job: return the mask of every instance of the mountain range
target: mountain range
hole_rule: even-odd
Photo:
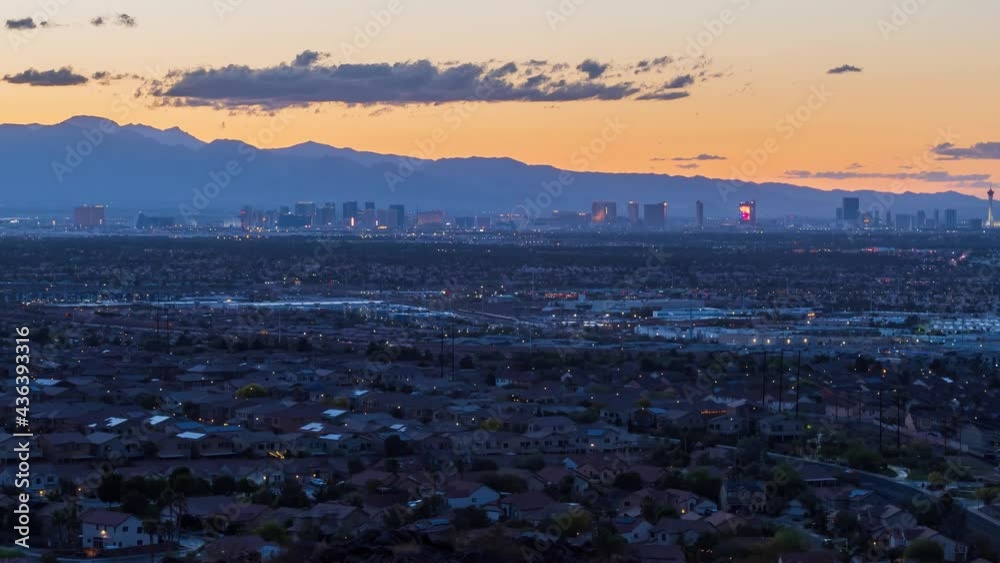
[[[443,209],[453,213],[502,212],[528,212],[535,216],[547,216],[554,210],[588,211],[595,200],[617,201],[620,215],[629,199],[645,203],[668,201],[670,217],[693,217],[696,200],[703,200],[707,217],[736,217],[738,202],[755,199],[760,218],[791,215],[832,219],[844,196],[861,197],[861,208],[900,213],[955,209],[961,219],[985,217],[985,200],[956,192],[891,194],[877,191],[824,190],[782,183],[736,183],[728,180],[646,173],[611,173],[563,171],[551,166],[531,165],[507,158],[449,158],[433,160],[359,151],[309,142],[285,148],[266,149],[231,140],[204,142],[176,127],[164,130],[137,124],[120,125],[101,117],[77,116],[55,125],[0,125],[0,209],[7,213],[22,209],[66,209],[85,203],[102,203],[121,210],[153,210],[198,217],[234,216],[240,205],[273,208],[303,200],[319,202],[374,201],[381,207],[398,203],[410,210]]]

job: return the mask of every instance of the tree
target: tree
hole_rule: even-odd
[[[281,545],[287,545],[290,539],[287,528],[278,522],[268,521],[263,524],[255,530],[256,535],[265,541],[277,543]]]
[[[150,540],[150,545],[154,546],[150,552],[150,559],[151,563],[155,563],[155,550],[156,541],[155,537],[159,530],[159,520],[148,519],[143,521],[143,528],[148,535]]]
[[[623,554],[627,545],[627,541],[614,529],[605,525],[600,525],[594,535],[593,544],[595,549],[601,560],[609,561],[614,559],[614,557]]]
[[[348,459],[348,463],[347,464],[348,468],[348,472],[353,475],[359,473],[365,469],[363,462],[359,459],[353,457]]]
[[[635,472],[624,472],[619,474],[615,477],[614,484],[615,487],[628,491],[636,491],[642,488],[642,480],[640,475]]]
[[[975,493],[976,498],[982,502],[984,506],[988,506],[992,504],[995,499],[1000,495],[1000,487],[984,487],[977,490]]]
[[[161,536],[166,538],[167,542],[173,541],[173,535],[177,527],[175,522],[171,520],[166,520],[160,524],[160,528]]]
[[[810,544],[810,540],[805,534],[797,530],[790,528],[782,528],[775,533],[775,535],[769,543],[769,548],[775,553],[789,552],[808,551]]]
[[[948,479],[944,474],[940,472],[935,471],[928,474],[928,482],[932,489],[940,489],[945,487],[948,483]]]
[[[404,457],[411,454],[410,446],[397,435],[389,435],[384,441],[384,448],[387,457]]]
[[[236,398],[241,399],[247,399],[268,397],[270,394],[266,388],[256,383],[252,383],[242,387],[236,391]]]
[[[212,480],[212,493],[218,495],[230,495],[235,489],[236,484],[234,478],[228,475],[220,475]]]
[[[283,484],[278,501],[279,506],[297,508],[304,508],[309,506],[310,502],[301,485],[297,481],[289,480]]]
[[[384,469],[388,472],[394,475],[398,474],[400,470],[400,462],[396,459],[387,459],[384,463]]]
[[[517,460],[516,464],[518,468],[533,471],[538,471],[542,469],[547,465],[543,457],[538,455],[532,455],[527,457],[523,457]]]
[[[919,563],[938,563],[944,561],[944,551],[941,545],[927,538],[921,538],[910,542],[905,551],[904,556],[907,560]]]
[[[149,504],[144,496],[136,490],[129,490],[122,496],[121,507],[123,511],[138,516],[142,516],[144,515]]]
[[[845,453],[845,457],[848,465],[857,469],[873,471],[878,469],[882,466],[883,462],[881,455],[877,452],[869,449],[859,444],[849,448]]]
[[[455,510],[453,521],[456,529],[461,530],[478,529],[490,526],[490,520],[484,511],[477,507],[467,507]]]
[[[120,474],[113,473],[104,477],[98,486],[97,491],[98,498],[103,502],[110,504],[120,502],[121,499],[122,485],[123,480]]]

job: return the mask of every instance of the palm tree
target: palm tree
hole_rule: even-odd
[[[64,537],[66,533],[66,526],[68,522],[68,511],[64,508],[55,511],[52,515],[51,520],[54,536],[57,546],[62,546],[64,543]]]
[[[155,563],[156,541],[155,537],[159,530],[159,520],[148,519],[143,521],[143,526],[150,539],[150,545],[152,548],[150,551],[150,562]]]
[[[173,534],[177,527],[174,521],[166,520],[160,524],[162,534],[166,537],[168,542],[173,541]]]

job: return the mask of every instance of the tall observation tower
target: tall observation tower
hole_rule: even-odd
[[[993,207],[994,195],[994,191],[991,186],[987,193],[988,197],[988,214],[986,224],[987,228],[994,228],[998,226],[994,218]]]

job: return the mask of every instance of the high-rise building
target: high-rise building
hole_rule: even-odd
[[[595,224],[605,224],[614,222],[617,216],[617,208],[615,202],[601,201],[593,202],[592,209],[592,222]]]
[[[739,203],[739,223],[742,225],[756,225],[757,221],[757,213],[755,201],[747,201]]]
[[[633,225],[637,224],[640,219],[639,207],[639,203],[635,201],[629,201],[627,210],[628,214],[628,222]]]
[[[254,227],[254,210],[252,206],[243,206],[240,211],[239,216],[241,229],[246,230],[250,229]]]
[[[666,226],[668,205],[667,202],[659,202],[661,203],[649,204],[644,205],[644,222],[647,228],[662,228]]]
[[[699,229],[704,229],[704,203],[700,200],[696,200],[696,227]]]
[[[326,202],[322,208],[320,208],[319,213],[318,221],[321,226],[333,226],[336,222],[336,206],[334,202]]]
[[[844,197],[842,202],[843,208],[843,221],[851,223],[857,222],[860,218],[860,199],[857,197]]]
[[[953,209],[946,209],[944,213],[944,227],[949,230],[953,230],[957,229],[958,225],[958,221],[957,210]]]
[[[389,212],[388,217],[389,222],[388,227],[394,229],[402,229],[406,227],[405,208],[402,204],[393,204],[388,207]]]
[[[359,223],[366,228],[373,228],[377,226],[378,220],[377,221],[378,214],[377,214],[375,202],[371,201],[366,201],[364,204],[364,213],[359,218]]]
[[[312,218],[316,216],[317,212],[316,204],[312,202],[296,202],[294,209],[294,214],[300,217],[308,218],[311,222]]]
[[[995,193],[991,186],[987,193],[988,197],[988,212],[987,219],[985,224],[986,228],[993,228],[997,226],[997,223],[994,218],[993,206],[994,198]]]
[[[140,212],[136,222],[136,230],[168,229],[176,226],[174,218],[167,216],[147,216],[142,212]]]
[[[356,225],[358,214],[358,201],[348,201],[343,203],[343,220],[345,224],[352,227]]]
[[[916,221],[916,228],[921,229],[926,227],[927,223],[927,217],[925,212],[921,210],[922,211],[918,211]]]
[[[105,223],[105,206],[101,205],[85,205],[74,208],[74,226],[81,228],[94,228],[103,226]]]
[[[426,211],[417,213],[417,226],[441,226],[444,222],[444,211]]]

